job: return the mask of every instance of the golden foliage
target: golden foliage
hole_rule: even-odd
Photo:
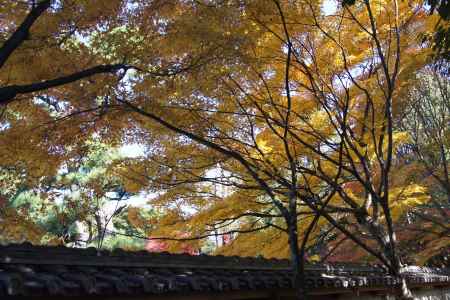
[[[131,5],[129,1],[82,1],[66,0],[47,11],[32,28],[29,37],[7,62],[0,73],[0,86],[40,82],[73,73],[97,65],[123,63],[135,67],[124,74],[98,75],[40,92],[21,95],[0,114],[0,158],[3,166],[24,170],[31,183],[55,175],[62,166],[84,154],[85,141],[94,137],[116,146],[126,143],[137,143],[147,148],[144,156],[114,163],[103,175],[119,177],[126,191],[133,194],[145,189],[156,194],[149,202],[164,214],[152,235],[167,237],[195,237],[212,231],[217,224],[230,223],[226,230],[251,230],[254,224],[283,226],[280,207],[288,208],[289,191],[283,183],[291,183],[295,192],[316,196],[328,193],[335,177],[340,192],[332,195],[329,204],[343,211],[368,204],[367,187],[380,197],[387,196],[394,221],[398,221],[412,208],[426,204],[430,198],[427,186],[410,175],[420,168],[413,165],[392,169],[387,193],[382,187],[383,172],[390,155],[412,141],[407,132],[388,129],[390,114],[397,115],[407,100],[404,96],[415,82],[415,73],[429,62],[431,49],[420,38],[432,31],[438,19],[427,16],[423,1],[371,1],[373,17],[362,4],[346,7],[338,6],[332,15],[323,11],[324,1],[280,1],[281,15],[273,1],[138,1]],[[274,257],[288,256],[287,236],[271,227],[263,231],[238,235],[232,243],[220,249],[220,253]],[[7,24],[1,34],[1,40],[10,35],[27,13],[27,7],[13,2],[0,5],[1,24]],[[137,208],[129,207],[128,221],[138,229],[155,220],[142,220]],[[298,223],[300,240],[311,221],[302,215]],[[312,241],[328,224],[321,219],[312,233]],[[297,194],[297,212],[311,213]],[[256,218],[249,213],[272,214],[277,216]],[[161,122],[158,118],[179,129],[177,134]],[[92,182],[93,190],[102,194],[101,187]],[[202,138],[203,144],[193,141],[192,135]],[[170,250],[176,251],[176,243],[170,243]],[[333,212],[337,219],[347,217]],[[142,110],[157,117],[147,117]],[[391,80],[397,66],[397,75]]]

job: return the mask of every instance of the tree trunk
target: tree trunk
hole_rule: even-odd
[[[380,253],[387,261],[389,265],[385,264],[389,271],[389,274],[401,280],[401,284],[399,287],[400,299],[413,299],[410,290],[408,289],[406,281],[401,273],[402,265],[401,261],[396,251],[396,240],[395,233],[392,226],[392,221],[388,207],[384,204],[383,209],[388,225],[387,231],[382,225],[375,221],[366,213],[362,216],[357,217],[358,223],[365,227],[377,241],[380,246],[382,253]]]
[[[392,265],[394,270],[394,274],[391,275],[393,275],[399,279],[400,279],[399,294],[400,294],[398,298],[398,299],[405,300],[410,300],[414,299],[412,294],[410,290],[407,285],[406,279],[402,273],[402,264],[400,259],[394,250],[390,246],[388,250],[390,255]]]
[[[296,293],[296,300],[307,300],[307,291],[305,285],[304,262],[304,257],[300,253],[298,243],[297,218],[296,216],[292,217],[292,215],[288,223],[288,230],[290,251],[292,271],[294,276],[294,286]]]
[[[103,228],[101,218],[99,214],[97,213],[96,212],[94,216],[96,225],[97,233],[97,248],[100,248],[102,240],[102,236]]]
[[[88,236],[86,242],[86,244],[90,244],[92,242],[93,236],[93,230],[91,221],[86,221],[86,222],[88,229]]]
[[[393,275],[401,281],[399,288],[400,295],[398,299],[413,299],[412,294],[407,285],[406,279],[404,277],[402,273],[402,268],[403,266],[396,250],[396,235],[393,226],[393,222],[390,209],[388,205],[388,201],[387,200],[382,203],[382,207],[384,211],[385,216],[387,225],[387,236],[389,239],[387,243],[385,248],[391,263],[394,273]]]

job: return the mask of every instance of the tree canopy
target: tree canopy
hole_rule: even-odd
[[[0,136],[1,232],[17,227],[18,217],[30,222],[30,234],[22,237],[39,243],[36,237],[52,230],[32,224],[37,211],[21,211],[13,203],[22,192],[31,193],[45,203],[59,190],[76,190],[70,222],[82,219],[90,229],[89,240],[103,241],[109,222],[124,236],[164,242],[164,250],[194,252],[212,238],[223,235],[228,241],[216,244],[216,253],[292,258],[298,286],[302,287],[304,261],[380,261],[393,275],[401,277],[403,263],[436,263],[436,257],[446,258],[449,247],[449,79],[444,70],[448,24],[447,1],[368,1],[299,0],[191,1],[164,0],[42,1],[4,1],[0,3]],[[112,197],[118,202],[141,192],[146,192],[151,211],[131,206],[117,206],[110,219],[100,220],[94,209]],[[118,157],[116,152],[126,144],[142,149],[140,156]],[[353,256],[348,258],[349,248],[356,248]],[[405,251],[412,247],[418,252]]]

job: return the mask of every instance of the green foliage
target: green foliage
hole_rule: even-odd
[[[29,188],[11,181],[9,185],[5,182],[5,186],[10,189],[7,207],[34,224],[44,232],[41,239],[48,242],[53,240],[59,243],[80,243],[81,234],[80,227],[84,224],[87,229],[87,245],[95,240],[104,239],[103,231],[107,221],[103,219],[102,212],[110,202],[119,203],[129,198],[130,194],[123,189],[120,179],[114,176],[111,169],[120,157],[118,151],[107,145],[94,141],[88,141],[85,146],[85,152],[76,160],[67,161],[66,165],[56,176],[46,179],[39,187]],[[116,208],[123,209],[123,204]],[[3,178],[8,179],[7,172]]]
[[[112,250],[118,248],[119,248],[130,251],[135,251],[144,250],[145,246],[146,243],[144,239],[129,237],[131,236],[125,236],[114,234],[109,234],[104,240],[102,244],[102,248]],[[89,246],[97,247],[97,243],[93,243],[91,244],[86,245]]]
[[[131,237],[136,236],[147,237],[151,231],[155,227],[154,224],[148,223],[138,224],[142,226],[135,226],[138,225],[134,222],[130,221],[130,213],[131,207],[128,207],[123,210],[113,219],[113,223],[115,230]],[[138,214],[137,218],[144,220],[150,221],[155,219],[159,215],[152,209],[140,208],[136,210]]]

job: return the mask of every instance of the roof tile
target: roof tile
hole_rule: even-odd
[[[0,297],[15,295],[23,296],[32,295],[52,296],[77,295],[111,295],[175,293],[184,294],[191,292],[217,292],[243,290],[284,289],[293,288],[293,277],[287,260],[214,256],[201,255],[197,256],[171,254],[167,253],[129,252],[119,249],[112,251],[98,251],[94,248],[82,249],[59,247],[39,247],[28,244],[0,246]],[[397,285],[399,281],[386,273],[383,268],[352,264],[343,264],[325,265],[315,264],[306,266],[306,286],[311,289],[349,289],[363,287],[380,287]],[[415,267],[406,267],[404,271],[410,283],[423,284],[450,283],[450,271],[446,269],[435,269]]]

